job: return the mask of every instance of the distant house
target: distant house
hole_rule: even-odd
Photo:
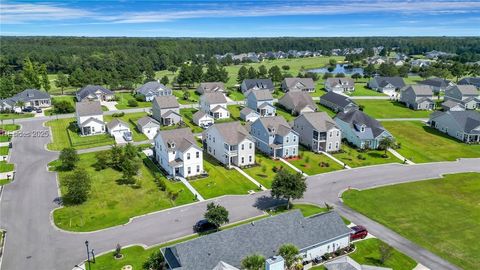
[[[202,148],[198,146],[193,135],[193,134],[189,128],[180,128],[182,129],[160,130],[154,138],[154,156],[156,161],[165,172],[170,176],[174,178],[177,176],[185,177],[186,178],[202,174],[204,172],[203,167],[203,153]]]
[[[460,103],[468,110],[472,110],[480,108],[480,93],[474,85],[458,85],[447,88],[445,91],[445,95],[444,100],[451,100],[455,102]]]
[[[367,59],[367,64],[378,65],[379,65],[383,64],[387,62],[387,58],[386,57],[374,56],[375,57],[371,57]]]
[[[275,116],[276,112],[276,108],[273,104],[274,99],[270,91],[266,90],[253,90],[246,93],[246,105],[250,108],[258,113],[262,117]]]
[[[368,87],[379,92],[381,92],[390,96],[391,96],[395,95],[395,91],[399,90],[404,87],[406,86],[404,81],[403,78],[399,77],[384,77],[379,76],[372,78],[368,83]]]
[[[86,101],[82,102],[76,102],[76,115],[77,125],[80,131],[81,135],[91,135],[104,134],[106,130],[105,124],[103,118],[103,113],[101,105],[99,101]]]
[[[207,130],[203,132],[203,136],[204,147],[208,153],[214,157],[220,162],[229,167],[233,165],[241,167],[255,164],[255,143],[254,138],[250,135],[246,129],[239,121],[235,122],[230,122],[211,125]]]
[[[51,97],[47,92],[36,89],[27,89],[9,98],[4,99],[0,101],[0,110],[5,111],[13,111],[20,112],[22,108],[20,108],[19,103],[23,103],[23,107],[28,107],[43,108],[50,107],[52,103],[51,102]]]
[[[180,113],[180,106],[175,96],[161,96],[153,98],[152,107],[152,117],[158,121],[164,126],[168,126],[178,124],[182,119]]]
[[[350,78],[328,78],[325,82],[325,88],[328,92],[343,93],[350,93],[354,91],[355,87],[354,80]]]
[[[160,123],[156,120],[148,116],[144,116],[137,121],[137,129],[144,134],[150,139],[153,139],[154,137],[157,133],[160,128]]]
[[[417,60],[412,60],[410,63],[412,67],[419,67],[419,68],[431,66],[432,62],[431,60],[423,59],[415,59]]]
[[[315,86],[314,82],[312,78],[285,78],[282,82],[281,87],[284,92],[297,91],[314,92],[315,90]]]
[[[153,97],[172,95],[172,89],[169,88],[162,84],[157,81],[151,81],[144,84],[137,89],[136,89],[135,93],[143,95],[145,97],[145,101],[151,101],[155,98]]]
[[[440,78],[431,78],[420,82],[417,84],[429,86],[435,94],[436,93],[443,92],[448,87],[453,86],[453,84],[451,81]]]
[[[386,137],[393,139],[393,136],[376,120],[359,110],[350,110],[352,111],[338,113],[334,119],[337,124],[340,128],[342,132],[342,137],[346,139],[346,140],[360,149],[377,149],[379,146],[382,139]]]
[[[272,93],[274,91],[274,87],[273,83],[271,79],[247,79],[242,82],[242,83],[240,87],[241,91],[245,94],[247,91],[254,90],[268,90]]]
[[[203,94],[200,98],[200,109],[211,116],[215,119],[226,119],[230,117],[230,113],[227,107],[227,100],[225,96],[222,92],[208,92]]]
[[[392,268],[380,267],[378,266],[362,265],[358,263],[354,260],[348,256],[344,256],[332,260],[325,263],[324,265],[327,270],[392,270]]]
[[[479,89],[480,89],[480,77],[468,77],[461,79],[458,83],[458,85],[473,85]]]
[[[252,109],[248,107],[244,107],[240,112],[240,118],[245,121],[248,122],[253,122],[259,118],[260,117],[258,113]]]
[[[464,105],[460,103],[456,102],[452,100],[447,100],[441,104],[443,110],[446,111],[464,111],[466,110]]]
[[[292,92],[294,91],[285,93],[283,97],[279,99],[278,103],[291,113],[291,114],[295,115],[299,115],[308,112],[314,112],[317,110],[317,106],[308,92]]]
[[[405,104],[409,108],[416,110],[435,110],[435,103],[433,100],[433,93],[432,89],[428,86],[424,85],[411,85],[402,89],[400,92],[400,97],[399,101]]]
[[[466,143],[480,143],[480,112],[474,111],[454,111],[438,112],[438,111],[431,114],[429,120],[429,124],[430,126],[459,140]]]
[[[336,92],[329,92],[320,97],[320,104],[321,104],[326,107],[331,109],[335,112],[345,112],[349,111],[353,109],[358,109],[358,105],[347,96],[335,93]]]
[[[203,128],[206,128],[214,124],[214,119],[212,116],[205,112],[201,110],[200,110],[193,114],[192,119],[195,124]]]
[[[341,150],[341,139],[342,141],[341,131],[334,120],[324,112],[315,112],[313,113],[306,113],[299,116],[293,121],[293,128],[299,135],[300,144],[315,152],[319,152],[323,151],[328,152],[333,152]]]
[[[224,83],[222,82],[203,82],[205,83],[200,83],[200,84],[195,91],[201,95],[205,93],[216,92],[222,92],[222,93],[226,92]]]
[[[273,257],[280,246],[286,243],[290,243],[298,247],[300,252],[299,257],[304,261],[311,261],[328,253],[347,247],[350,243],[349,239],[351,230],[343,222],[340,216],[333,211],[305,218],[298,209],[282,214],[266,218],[253,222],[206,235],[198,238],[160,249],[171,270],[187,269],[192,270],[199,270],[214,269],[220,261],[235,267],[241,267],[241,260],[250,254],[261,254],[268,258]]]
[[[251,124],[250,129],[250,133],[256,140],[256,147],[262,152],[274,158],[286,158],[298,156],[298,133],[292,129],[285,119],[281,116],[274,116],[272,117],[261,117]]]
[[[77,101],[81,102],[84,101],[107,101],[114,100],[115,96],[114,92],[101,86],[97,85],[87,85],[76,92],[76,97]]]
[[[129,132],[131,132],[129,125],[123,121],[117,118],[114,118],[113,120],[106,124],[107,130],[110,135],[115,137],[120,136],[120,137],[124,135],[124,133]]]

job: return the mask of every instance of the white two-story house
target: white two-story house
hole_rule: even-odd
[[[92,135],[103,134],[106,132],[106,128],[103,117],[103,113],[101,105],[99,101],[86,101],[82,102],[76,102],[76,115],[77,125],[80,131],[80,135]]]
[[[269,90],[251,90],[246,93],[246,103],[247,107],[258,113],[257,114],[261,117],[266,117],[275,116],[276,112],[276,108],[273,104],[274,100],[272,95]]]
[[[200,98],[200,110],[208,114],[215,119],[226,119],[230,117],[230,113],[227,107],[227,100],[225,96],[222,92],[209,92],[203,94]]]

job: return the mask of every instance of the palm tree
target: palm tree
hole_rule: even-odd
[[[299,254],[299,250],[295,245],[291,244],[284,244],[279,248],[278,253],[281,257],[282,256],[285,261],[285,264],[287,269],[291,269],[291,268],[297,260]]]
[[[254,254],[244,257],[241,263],[242,269],[249,270],[260,270],[264,269],[265,259],[266,258],[259,254]]]
[[[395,145],[395,141],[390,137],[385,137],[381,139],[379,143],[379,148],[384,150],[384,156],[387,156],[387,151],[389,148],[393,148]]]

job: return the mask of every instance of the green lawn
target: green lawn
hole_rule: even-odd
[[[48,144],[47,148],[50,150],[58,151],[64,148],[69,147],[73,147],[77,149],[81,149],[114,144],[114,139],[110,135],[106,134],[97,135],[89,136],[80,136],[78,132],[76,127],[74,118],[68,118],[66,119],[59,119],[46,122],[46,126],[50,127],[52,131],[52,136],[53,142]]]
[[[370,116],[374,118],[380,118],[378,119],[387,118],[428,118],[432,111],[423,110],[413,110],[406,107],[402,104],[398,102],[387,100],[354,100],[357,104],[365,106],[363,111]]]
[[[332,110],[331,109],[324,106],[320,104],[318,104],[318,109],[319,107],[318,111],[322,111],[327,113],[331,118],[334,118],[335,117],[337,113],[336,113]]]
[[[292,173],[297,173],[294,170],[282,162],[278,160],[274,160],[271,158],[266,156],[259,152],[257,152],[255,156],[256,162],[257,165],[249,168],[243,168],[244,173],[245,172],[265,187],[267,188],[271,188],[271,185],[276,174],[273,170],[274,167],[278,168],[282,168]]]
[[[305,173],[309,175],[313,175],[337,170],[342,169],[342,166],[337,163],[326,156],[322,154],[318,154],[313,152],[302,149],[300,152],[300,158],[296,159],[291,159],[287,161]]]
[[[391,257],[386,260],[383,265],[380,260],[380,256],[379,247],[382,242],[381,240],[373,238],[360,241],[355,243],[356,249],[353,253],[348,255],[358,263],[368,265],[375,266],[392,268],[394,270],[412,270],[417,264],[413,259],[395,249],[393,249]]]
[[[476,173],[446,175],[443,179],[429,180],[383,187],[361,191],[352,190],[344,193],[343,198],[346,204],[356,210],[385,225],[405,237],[459,266],[465,269],[477,269],[480,264],[480,245],[478,239],[480,232],[480,182],[480,174]]]
[[[287,122],[289,122],[295,119],[295,117],[293,115],[286,111],[282,108],[280,106],[276,105],[276,115],[281,116],[283,116]]]
[[[193,187],[206,199],[212,198],[224,195],[229,195],[236,194],[243,195],[248,194],[249,189],[250,190],[258,191],[258,187],[249,180],[234,169],[227,169],[213,158],[207,154],[204,154],[204,169],[209,175],[208,177],[196,180],[191,180],[190,182]]]
[[[0,173],[6,172],[10,172],[14,170],[14,164],[8,163],[7,162],[2,160],[1,162],[0,160]]]
[[[0,179],[0,186],[6,185],[6,184],[10,183],[11,180],[7,179]]]
[[[355,91],[352,92],[351,96],[386,96],[386,95],[377,91],[373,90],[367,88],[367,83],[365,82],[355,82]]]
[[[119,184],[117,181],[121,176],[122,173],[109,168],[97,172],[93,166],[96,162],[95,153],[89,153],[87,154],[81,154],[78,166],[85,169],[90,175],[92,179],[91,195],[85,203],[77,206],[68,206],[55,210],[53,214],[55,224],[60,228],[71,231],[89,231],[107,228],[112,226],[124,224],[132,217],[168,208],[193,202],[194,198],[193,194],[180,182],[172,182],[164,178],[168,190],[179,192],[178,198],[174,201],[170,200],[165,191],[160,191],[154,181],[153,173],[160,173],[155,165],[148,159],[144,157],[145,161],[148,166],[143,163],[137,176],[139,187],[133,187]],[[60,190],[63,194],[66,188],[63,185],[64,177],[68,172],[59,171]]]
[[[290,210],[292,210],[299,209],[302,213],[304,217],[307,217],[326,212],[328,212],[328,209],[326,208],[311,204],[302,204],[298,203],[300,204],[292,204],[290,208]],[[274,214],[274,215],[286,212],[287,211],[286,206],[287,205],[283,205],[277,207],[269,212],[270,214]]]
[[[125,115],[121,117],[116,117],[119,119],[129,124],[130,129],[132,133],[133,139],[135,141],[141,141],[148,140],[148,137],[142,133],[137,129],[137,120],[147,115],[147,113],[143,112],[138,112],[140,113],[135,113],[125,114]],[[104,117],[104,121],[109,122],[116,118],[111,115],[105,115]]]
[[[185,123],[191,129],[193,133],[199,133],[203,132],[204,129],[197,125],[193,122],[193,114],[197,112],[199,110],[195,109],[189,108],[187,109],[180,109],[180,114],[182,115],[182,119]]]
[[[173,93],[177,98],[178,102],[181,104],[187,104],[198,103],[200,98],[200,95],[194,90],[192,89],[188,89],[190,90],[186,90],[190,93],[190,96],[188,100],[186,100],[183,98],[184,92],[183,90],[174,90]]]
[[[57,74],[48,74],[48,77],[50,81],[51,90],[50,88],[49,94],[54,95],[61,95],[62,93],[61,89],[57,87],[55,83],[57,76]],[[76,87],[69,86],[64,88],[64,94],[73,94],[80,89]]]
[[[9,151],[9,147],[7,146],[2,146],[4,147],[0,147],[0,156],[4,156],[8,155]]]
[[[2,130],[9,131],[15,131],[20,129],[20,126],[16,124],[2,124],[4,125],[0,125],[0,129]]]
[[[115,96],[116,96],[118,100],[117,103],[116,108],[120,110],[122,109],[139,108],[151,107],[153,103],[149,102],[138,102],[138,106],[134,107],[132,107],[128,105],[128,101],[133,99],[134,101],[135,97],[130,93],[123,92],[119,93],[116,93]]]
[[[242,121],[240,117],[240,112],[243,108],[242,106],[238,105],[231,105],[227,107],[230,113],[230,117],[236,121]]]
[[[391,132],[396,139],[401,144],[401,148],[396,150],[406,158],[411,160],[416,163],[442,161],[452,161],[462,157],[465,158],[480,157],[480,145],[468,145],[459,141],[432,128],[427,126],[420,122],[382,122],[385,128]]]
[[[389,163],[402,162],[387,151],[387,158],[382,157],[385,151],[381,150],[370,150],[366,152],[360,152],[356,149],[350,146],[346,143],[342,143],[342,148],[343,152],[333,154],[333,156],[346,164],[351,167],[360,167],[365,166],[382,164]]]
[[[35,115],[32,113],[1,113],[0,116],[0,120],[14,119],[27,118],[33,117]]]

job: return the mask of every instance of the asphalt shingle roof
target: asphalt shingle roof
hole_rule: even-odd
[[[169,150],[178,150],[183,152],[192,146],[196,146],[197,147],[194,136],[190,129],[191,128],[183,128],[179,129],[165,130],[160,130],[156,136],[160,136],[166,144],[172,145],[173,144],[176,146]]]
[[[93,94],[97,91],[99,90],[105,94],[108,95],[113,95],[114,93],[114,92],[103,87],[98,85],[87,85],[79,90],[77,93],[77,97],[81,98],[79,99],[81,100],[88,96],[88,95]]]
[[[479,92],[475,86],[473,85],[456,85],[451,87],[456,88],[457,88],[460,93],[465,97],[466,96],[472,96],[477,97],[479,96]]]
[[[347,112],[341,112],[337,114],[335,118],[338,118],[347,123],[349,123],[352,128],[356,129],[356,126],[360,125],[364,125],[371,130],[374,139],[387,130],[380,124],[380,122],[372,118],[366,114],[359,110],[351,110]]]
[[[103,111],[101,105],[99,101],[86,101],[82,102],[77,102],[76,105],[76,114],[79,116],[86,116],[103,115]]]
[[[211,92],[224,92],[225,90],[225,86],[223,82],[203,82],[205,83],[200,83],[199,87],[197,88],[197,92],[202,93],[200,94]]]
[[[155,97],[153,101],[154,102],[157,104],[160,109],[172,108],[176,108],[180,107],[180,106],[175,96],[171,95],[173,96],[163,96]]]
[[[129,125],[125,122],[117,118],[114,118],[113,120],[106,124],[108,130],[109,128],[109,130],[115,127],[120,124],[123,124],[124,126],[129,127]]]
[[[480,77],[469,77],[461,79],[458,83],[460,85],[473,85],[480,88]]]
[[[332,92],[327,92],[327,93],[320,97],[320,99],[324,100],[337,105],[343,108],[352,103],[355,104],[357,104],[356,103],[346,96]]]
[[[429,97],[433,96],[433,92],[431,88],[429,86],[425,85],[411,85],[406,88],[405,88],[401,91],[405,91],[409,89],[413,90],[413,91],[416,95],[417,96],[429,96]]]
[[[142,127],[143,127],[151,122],[152,122],[157,125],[160,125],[160,123],[154,119],[148,116],[145,116],[137,120],[138,125]]]
[[[156,95],[156,93],[162,92],[164,91],[169,92],[173,91],[172,90],[157,81],[151,81],[144,84],[137,89],[136,92],[146,96],[149,95]]]
[[[271,91],[275,88],[271,79],[245,79],[244,82],[247,90],[249,90],[253,88],[256,88],[267,89]]]
[[[312,112],[308,113],[305,113],[295,119],[295,120],[303,118],[308,123],[316,130],[319,132],[327,131],[333,127],[337,127],[337,125],[335,121],[325,112]]]
[[[47,92],[38,90],[39,89],[27,89],[23,91],[13,96],[14,97],[10,98],[16,102],[19,101],[28,102],[32,100],[43,99],[50,99],[50,95]]]
[[[249,95],[253,95],[257,101],[273,100],[273,97],[270,91],[268,90],[251,90],[246,94],[247,98]]]
[[[271,117],[262,117],[257,120],[258,121],[267,129],[270,133],[279,135],[284,136],[293,131],[292,129],[284,117],[280,116],[275,116]]]
[[[327,82],[333,87],[334,87],[337,85],[345,85],[351,87],[355,86],[354,85],[354,80],[350,78],[327,78]]]
[[[287,88],[291,91],[301,91],[304,89],[314,89],[315,87],[314,83],[312,78],[286,78],[285,77],[284,82]]]
[[[251,136],[246,129],[241,123],[237,121],[238,122],[231,122],[215,124],[209,128],[213,129],[217,129],[220,134],[224,139],[225,142],[230,145],[236,145],[241,142],[247,138],[251,140],[253,140]]]
[[[450,116],[452,120],[456,122],[465,133],[476,133],[480,134],[480,131],[472,131],[475,129],[479,127],[480,127],[480,112],[472,111],[473,110],[469,110],[465,111],[455,111],[437,112],[433,113],[430,115],[430,119],[432,119],[437,118],[437,117],[446,115]]]
[[[445,88],[450,85],[449,84],[450,82],[451,81],[440,78],[431,78],[420,82],[418,83],[422,85],[427,85],[435,87]]]
[[[208,104],[222,104],[227,103],[227,100],[225,96],[222,92],[207,92],[202,95],[205,100]]]
[[[387,85],[388,83],[392,84],[395,88],[399,89],[404,87],[405,85],[403,78],[399,77],[386,77],[378,76],[373,78],[375,80],[376,80],[378,85],[382,87]]]
[[[281,99],[280,97],[279,103],[286,108],[293,111],[298,112],[308,106],[315,110],[317,107],[315,103],[312,98],[308,92],[292,91],[291,91],[285,94]]]

